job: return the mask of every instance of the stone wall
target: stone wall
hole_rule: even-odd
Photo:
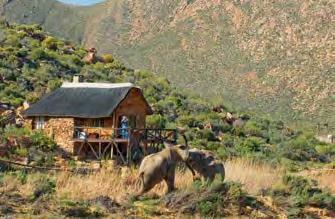
[[[49,118],[46,122],[45,128],[45,132],[55,140],[59,146],[67,152],[69,153],[73,153],[74,143],[73,145],[74,125],[74,119],[72,118]]]
[[[45,117],[45,127],[43,130],[44,133],[55,140],[59,147],[63,149],[67,152],[69,153],[73,153],[73,145],[74,123],[74,119],[72,118],[59,118]],[[27,128],[32,130],[34,128],[33,125],[34,118],[25,118],[24,125]]]

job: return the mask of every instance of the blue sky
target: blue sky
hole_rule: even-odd
[[[71,4],[82,5],[91,5],[97,3],[105,1],[103,0],[58,0],[58,1]]]

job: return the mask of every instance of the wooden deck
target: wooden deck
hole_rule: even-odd
[[[113,159],[114,151],[115,148],[117,154],[121,159],[124,164],[127,164],[129,159],[129,139],[116,138],[112,139],[100,139],[88,138],[86,139],[73,139],[74,143],[80,143],[80,147],[77,153],[80,154],[84,147],[87,146],[97,159],[102,160],[100,159],[106,158],[106,154],[109,149],[110,151],[110,158]],[[124,155],[120,149],[120,144],[118,143],[123,143],[126,145],[127,149],[127,154],[125,159]],[[97,151],[95,148],[96,144],[98,147]]]
[[[83,139],[79,139],[74,136],[73,142],[80,145],[77,154],[81,154],[84,148],[92,152],[95,158],[99,160],[108,158],[113,159],[114,154],[121,159],[124,164],[129,164],[131,157],[132,147],[142,147],[146,152],[149,147],[154,149],[154,152],[161,150],[163,142],[175,143],[177,139],[177,134],[176,130],[172,129],[129,129],[129,138],[121,138],[116,133],[121,129],[101,128],[86,128],[88,127],[80,128],[81,129],[90,129],[99,130],[98,134],[99,133],[106,133],[106,130],[113,130],[113,133],[109,135],[110,137],[106,138],[106,135],[99,135],[95,138],[90,137]],[[103,136],[103,138],[99,137]],[[110,154],[110,156],[106,155]]]

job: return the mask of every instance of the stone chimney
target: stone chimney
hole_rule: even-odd
[[[73,83],[79,83],[83,82],[83,75],[79,75],[77,74],[73,76]]]

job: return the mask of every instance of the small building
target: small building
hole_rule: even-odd
[[[107,150],[111,149],[111,156],[113,156],[113,150],[117,150],[122,154],[126,149],[121,145],[129,145],[130,136],[125,138],[121,132],[121,120],[126,118],[129,128],[129,132],[136,129],[141,130],[145,129],[146,125],[146,116],[151,115],[153,111],[144,97],[141,89],[130,83],[120,83],[116,84],[106,83],[88,83],[75,82],[71,83],[64,83],[61,87],[46,95],[39,101],[31,106],[25,111],[26,125],[32,129],[41,129],[55,140],[62,149],[72,154],[87,152],[93,153],[96,158],[100,158]]]

